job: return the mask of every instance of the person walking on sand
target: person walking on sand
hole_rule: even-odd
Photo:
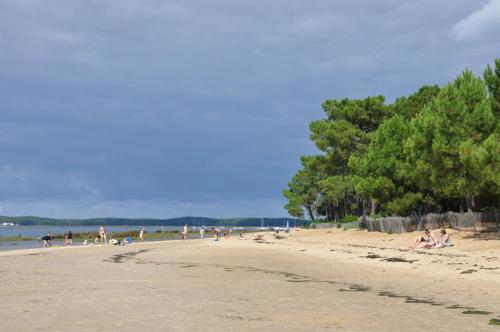
[[[144,241],[144,227],[141,227],[139,233],[139,241],[142,241],[140,242]]]
[[[182,240],[186,240],[187,238],[188,230],[188,226],[189,225],[185,224],[183,230],[181,238]]]
[[[102,224],[99,228],[99,232],[100,240],[101,243],[107,244],[107,233],[105,228]]]
[[[205,231],[204,226],[201,226],[200,229],[200,239],[203,239],[204,237],[204,233]]]

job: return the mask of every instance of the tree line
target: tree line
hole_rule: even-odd
[[[301,157],[302,167],[292,178],[283,194],[288,200],[285,206],[290,215],[300,218],[339,220],[367,214],[396,215],[402,216],[433,212],[456,211],[477,211],[500,206],[500,58],[494,61],[494,66],[487,66],[481,78],[467,69],[453,81],[441,87],[435,85],[422,87],[412,95],[398,98],[392,103],[386,103],[384,95],[372,96],[362,99],[325,100],[322,105],[326,117],[310,124],[310,137],[319,150],[318,154]]]

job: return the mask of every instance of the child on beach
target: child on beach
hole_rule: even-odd
[[[181,234],[181,238],[182,240],[186,240],[187,238],[188,230],[188,226],[189,225],[185,224],[183,230],[183,232]]]
[[[424,236],[418,236],[410,247],[412,249],[417,249],[424,248],[429,249],[433,247],[436,243],[436,242],[431,234],[429,229],[425,229],[424,234]]]
[[[203,239],[204,238],[204,234],[205,230],[203,226],[201,226],[199,231],[200,233],[200,239]]]

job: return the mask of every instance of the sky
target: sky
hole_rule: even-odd
[[[190,215],[214,217],[287,217],[281,192],[300,165],[300,156],[317,153],[309,138],[309,123],[324,116],[320,105],[326,98],[358,98],[383,94],[389,102],[400,96],[411,94],[424,84],[446,84],[467,67],[478,74],[500,54],[500,0],[411,1],[391,0],[257,0],[251,1],[217,0],[1,0],[0,5],[0,215],[18,216],[29,215],[64,218],[113,217],[143,217],[166,218]]]

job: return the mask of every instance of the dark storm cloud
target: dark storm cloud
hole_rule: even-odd
[[[308,138],[308,122],[322,116],[320,106],[323,99],[385,94],[389,99],[412,92],[423,84],[448,82],[467,66],[478,72],[498,54],[498,1],[459,0],[452,3],[429,1],[306,1],[298,0],[238,2],[230,1],[140,1],[136,0],[90,1],[7,0],[0,3],[0,185],[1,213],[70,216],[116,215],[165,217],[188,214],[202,214],[215,216],[256,215],[285,215],[280,191],[298,167],[300,155],[315,152]]]

